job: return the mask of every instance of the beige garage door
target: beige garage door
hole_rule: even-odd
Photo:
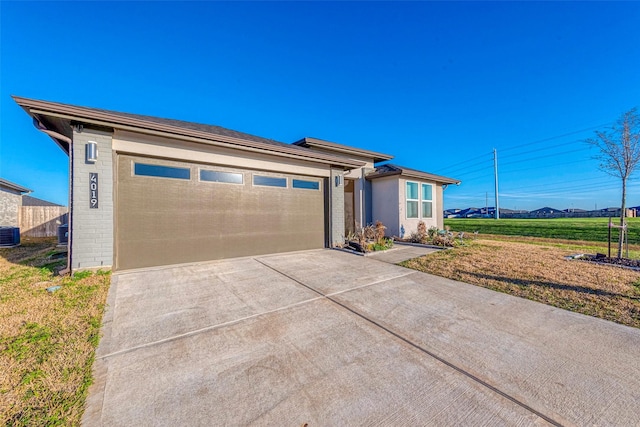
[[[127,269],[318,248],[324,247],[325,237],[324,183],[322,177],[308,177],[219,167],[149,158],[119,155],[117,163],[116,212],[116,269]]]

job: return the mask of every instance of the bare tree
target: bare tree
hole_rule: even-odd
[[[622,191],[620,222],[621,227],[625,227],[627,182],[640,162],[640,117],[637,112],[637,108],[633,108],[622,115],[611,128],[604,131],[595,131],[596,137],[586,140],[587,143],[598,148],[601,153],[596,157],[600,162],[600,170],[621,179]],[[625,234],[621,228],[618,244],[618,259],[622,256],[623,239]]]

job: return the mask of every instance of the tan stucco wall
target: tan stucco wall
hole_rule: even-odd
[[[245,168],[313,176],[329,177],[330,173],[328,166],[302,160],[272,156],[260,153],[253,153],[191,142],[116,130],[113,139],[113,149],[117,152],[199,162],[232,167]]]
[[[372,189],[372,219],[374,223],[379,220],[387,227],[386,232],[386,236],[399,236],[400,232],[400,226],[398,213],[399,207],[399,189],[397,176],[377,178],[371,181]]]
[[[380,220],[387,228],[386,232],[388,236],[400,236],[401,232],[401,227],[404,227],[404,237],[408,237],[411,233],[416,231],[419,222],[424,221],[427,228],[432,227],[443,228],[443,215],[442,211],[443,201],[443,191],[442,186],[429,181],[414,179],[407,179],[395,174],[394,176],[379,178],[372,180],[372,201],[373,221]],[[413,182],[431,184],[433,188],[432,210],[433,214],[433,218],[406,218],[406,202],[405,197],[407,181]],[[420,214],[422,206],[420,202],[419,208]]]
[[[438,192],[436,183],[422,180],[401,178],[399,180],[399,204],[400,208],[399,215],[400,224],[405,226],[405,237],[409,235],[412,231],[417,231],[417,226],[420,221],[424,221],[427,228],[433,227],[442,228],[442,224],[438,225],[438,217],[437,213],[441,208],[441,203],[438,203],[438,199],[437,194]],[[419,184],[425,183],[433,185],[432,218],[406,218],[406,199],[405,201],[406,185],[406,181],[415,182]],[[419,211],[421,215],[421,204],[419,203]],[[421,195],[421,189],[419,186],[419,195]]]

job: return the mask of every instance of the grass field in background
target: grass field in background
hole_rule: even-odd
[[[453,218],[444,220],[445,226],[449,226],[452,231],[471,233],[477,231],[482,234],[535,237],[572,240],[578,240],[600,242],[607,242],[609,218],[566,218],[544,219],[501,219],[497,220],[484,218]],[[629,244],[635,245],[640,244],[640,218],[627,218],[629,230]],[[618,229],[612,229],[612,241],[618,241]],[[619,218],[612,218],[614,224],[619,223]]]

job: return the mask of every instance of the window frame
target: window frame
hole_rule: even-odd
[[[170,179],[182,181],[190,181],[192,177],[191,168],[185,167],[172,166],[160,164],[144,163],[133,160],[132,175],[138,177],[155,178],[166,179]],[[147,173],[139,173],[137,169],[137,165],[144,167],[158,168],[171,169],[177,171],[186,171],[188,176],[187,177],[173,176],[166,176],[158,175]]]
[[[199,182],[203,182],[216,184],[245,185],[244,173],[240,172],[233,172],[229,171],[215,170],[204,168],[199,168],[198,178]],[[201,178],[203,172],[208,173],[222,174],[235,175],[239,175],[241,179],[241,182],[223,181],[214,181]]]
[[[257,174],[252,174],[252,185],[254,186],[272,188],[289,188],[288,180],[287,177],[276,176]],[[284,186],[279,185],[275,185],[265,184],[256,183],[256,177],[265,178],[273,180],[284,180]]]
[[[405,215],[406,219],[420,219],[420,191],[421,187],[419,182],[406,180],[405,183]],[[416,188],[417,198],[409,198],[409,184],[415,184]],[[409,216],[409,203],[416,203],[416,216]]]
[[[320,180],[313,179],[315,180],[296,178],[291,178],[291,188],[298,190],[302,190],[321,191],[321,184]],[[317,188],[313,188],[296,186],[296,182],[301,182],[318,185],[317,186]]]
[[[420,218],[427,219],[433,219],[433,194],[434,188],[433,184],[422,182],[420,186],[420,207],[421,209],[420,214]],[[425,203],[429,203],[430,207],[430,216],[425,216],[424,210]],[[430,198],[426,199],[424,196],[424,188],[430,188]]]

